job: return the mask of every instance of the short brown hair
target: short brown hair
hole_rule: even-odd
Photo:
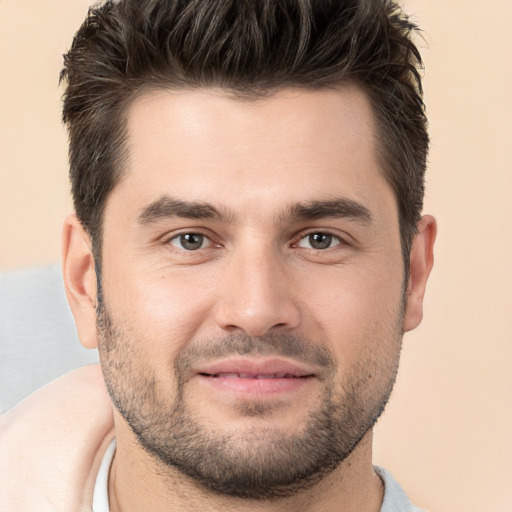
[[[100,254],[102,216],[107,197],[122,175],[125,150],[127,107],[140,92],[149,88],[175,88],[222,87],[235,96],[247,98],[264,96],[285,88],[317,89],[354,83],[362,87],[370,98],[377,127],[377,148],[384,175],[394,190],[398,204],[403,256],[407,266],[411,242],[421,215],[424,191],[424,176],[429,143],[419,70],[422,66],[421,57],[411,37],[416,29],[394,0],[119,0],[94,6],[75,36],[71,49],[65,56],[61,79],[68,80],[64,96],[63,119],[69,130],[70,152],[70,174],[75,210],[82,224],[91,236],[96,255]]]

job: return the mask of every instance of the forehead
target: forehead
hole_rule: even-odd
[[[370,103],[365,93],[353,85],[335,90],[285,90],[268,97],[251,100],[239,100],[219,89],[205,89],[186,91],[147,91],[134,100],[127,113],[127,138],[128,154],[124,178],[112,194],[132,194],[136,203],[150,202],[165,194],[191,201],[210,201],[215,198],[229,207],[245,209],[251,205],[268,204],[268,200],[291,203],[333,195],[344,196],[363,202],[375,202],[375,188],[388,187],[380,172],[375,150],[374,123]]]

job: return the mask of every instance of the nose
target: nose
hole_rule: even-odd
[[[298,304],[298,299],[295,295],[289,268],[279,255],[270,250],[264,253],[260,250],[255,253],[247,254],[233,254],[225,268],[223,283],[220,292],[221,296],[215,308],[215,321],[220,328],[226,331],[232,332],[240,330],[252,337],[260,337],[271,332],[291,330],[298,327],[300,320],[300,310]]]

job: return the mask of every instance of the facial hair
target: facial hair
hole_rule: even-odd
[[[336,359],[325,346],[290,334],[277,334],[254,338],[241,333],[220,338],[191,341],[181,349],[174,362],[175,389],[164,389],[142,348],[151,345],[115,320],[101,301],[96,312],[100,358],[107,388],[114,405],[134,433],[141,447],[152,456],[159,467],[184,475],[203,488],[225,496],[262,500],[271,500],[288,497],[312,486],[340,465],[354,449],[380,416],[390,396],[396,377],[402,334],[398,327],[391,329],[396,338],[393,353],[376,354],[378,344],[356,364],[340,385]],[[270,425],[248,427],[237,432],[223,432],[205,424],[186,390],[191,367],[198,361],[237,356],[288,357],[298,362],[313,364],[318,368],[322,391],[301,425],[291,434]],[[269,418],[278,411],[279,404],[253,400],[239,403],[237,413],[242,417]]]

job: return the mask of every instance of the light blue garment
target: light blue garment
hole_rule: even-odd
[[[383,468],[374,465],[374,469],[384,483],[385,491],[382,506],[380,512],[425,512],[424,510],[416,507],[412,504],[400,485],[392,476],[388,471]]]
[[[59,264],[6,272],[0,275],[0,412],[5,411],[29,394],[53,380],[74,369],[98,361],[97,351],[84,349],[79,343],[73,318],[66,300],[60,266]]]

